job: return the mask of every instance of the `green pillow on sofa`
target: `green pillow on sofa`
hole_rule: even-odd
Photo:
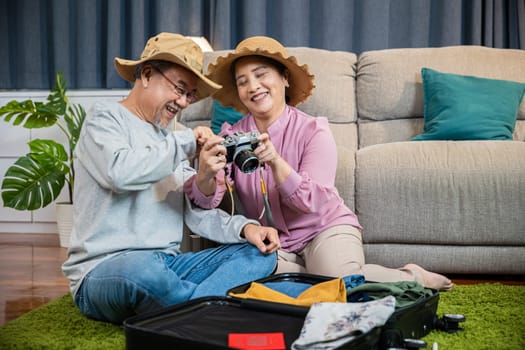
[[[421,68],[424,97],[424,132],[412,138],[412,140],[512,140],[512,135],[514,130],[520,103],[525,92],[525,84],[511,81],[490,79],[439,72],[428,68]]]
[[[242,114],[231,107],[225,107],[221,105],[218,101],[214,99],[213,102],[211,117],[211,128],[214,133],[217,134],[221,131],[222,123],[227,122],[232,125],[234,124],[244,116]]]

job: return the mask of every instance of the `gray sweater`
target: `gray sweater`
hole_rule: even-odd
[[[173,254],[180,254],[180,244],[182,240],[184,222],[192,232],[220,243],[236,243],[245,241],[239,236],[244,225],[257,222],[237,215],[232,218],[222,210],[203,210],[192,206],[182,191],[184,181],[196,173],[189,165],[196,149],[194,134],[191,129],[174,131],[158,128],[140,119],[118,103],[96,103],[86,117],[75,152],[74,223],[67,261],[62,266],[63,273],[70,280],[71,293],[75,294],[84,276],[103,260],[130,250],[158,250]]]

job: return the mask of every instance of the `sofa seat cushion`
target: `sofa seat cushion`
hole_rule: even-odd
[[[522,213],[525,208],[525,143],[513,141],[429,141],[425,142],[401,142],[368,146],[356,152],[356,211],[363,228],[364,242],[384,242],[414,244],[419,243],[459,245],[525,245],[525,218]]]

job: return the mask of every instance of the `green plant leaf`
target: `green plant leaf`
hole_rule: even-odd
[[[67,174],[69,170],[68,161],[69,158],[64,146],[52,140],[35,139],[28,143],[30,149],[30,153],[28,155],[36,161],[41,164],[47,163],[52,164],[56,167],[58,171],[62,172],[63,174]]]
[[[80,132],[85,118],[86,117],[86,113],[82,105],[78,104],[72,104],[68,106],[67,112],[64,116],[65,121],[69,132],[70,138],[70,142],[69,144],[70,150],[74,150],[77,142],[80,136]]]
[[[68,184],[69,201],[72,202],[74,181],[73,154],[86,114],[81,104],[70,104],[66,95],[66,84],[62,74],[57,74],[55,85],[47,97],[46,103],[29,100],[20,102],[16,101],[11,101],[0,108],[0,117],[5,121],[31,129],[47,127],[55,125],[64,133],[68,140],[69,152],[65,150],[64,146],[51,140],[34,140],[29,142],[30,152],[26,155],[21,157],[7,170],[2,185],[2,198],[5,206],[21,210],[34,210],[45,206],[54,201],[66,183]]]
[[[10,122],[14,118],[13,125],[21,125],[28,129],[49,127],[55,124],[61,116],[65,115],[68,104],[68,99],[66,95],[66,85],[62,74],[57,74],[56,82],[53,88],[47,98],[47,103],[38,102],[34,102],[30,100],[26,100],[21,102],[14,100],[9,102],[4,106],[0,108],[0,117],[3,117],[6,122]]]
[[[35,210],[46,206],[56,199],[64,185],[65,181],[65,175],[59,171],[51,164],[41,164],[37,162],[29,156],[22,156],[12,166],[8,168],[2,183],[2,198],[5,206],[20,210]]]
[[[4,117],[4,121],[9,122],[14,118],[13,125],[21,125],[26,128],[30,129],[35,128],[45,128],[53,125],[58,121],[58,116],[49,109],[46,105],[41,102],[35,102],[28,100],[20,102],[14,100],[9,102],[4,106],[0,108],[0,117]]]
[[[46,105],[47,110],[51,113],[62,115],[66,114],[66,110],[68,103],[68,99],[66,95],[66,83],[63,78],[63,74],[57,74],[55,84],[53,88],[47,98],[48,102]]]

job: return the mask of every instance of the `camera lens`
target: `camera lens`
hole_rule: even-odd
[[[235,155],[234,162],[237,167],[244,173],[251,173],[255,171],[259,165],[259,161],[257,157],[250,149],[246,149],[240,151]]]

